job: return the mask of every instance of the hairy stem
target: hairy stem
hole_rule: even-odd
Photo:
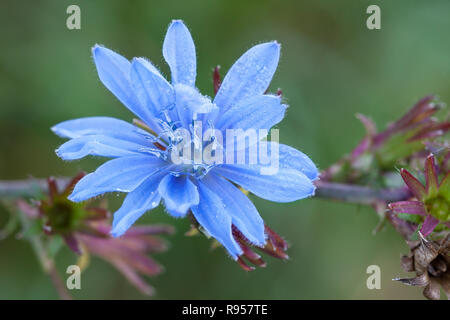
[[[377,201],[392,202],[404,200],[410,197],[410,192],[404,187],[392,189],[388,188],[384,189],[378,189],[364,186],[336,183],[319,180],[315,183],[317,188],[316,191],[316,197],[341,201],[358,204],[363,204],[370,205]],[[0,180],[0,198],[9,198],[32,197],[47,191],[47,184],[45,179],[30,179],[26,180]],[[70,179],[62,177],[57,179],[58,185],[65,185]]]
[[[315,196],[320,198],[324,198],[337,200],[352,203],[370,205],[377,201],[390,202],[402,201],[408,199],[411,195],[407,187],[378,189],[365,186],[336,183],[318,180],[315,184],[317,188]]]
[[[365,186],[335,183],[320,180],[315,183],[317,188],[316,191],[316,196],[320,198],[325,198],[352,203],[356,204],[371,205],[375,208],[380,205],[384,207],[388,203],[407,200],[412,196],[407,187],[393,188],[378,189]],[[385,217],[399,234],[407,241],[414,232],[416,227],[410,223],[399,218],[389,212],[385,212]]]
[[[48,185],[46,179],[26,179],[22,180],[0,180],[0,198],[12,198],[33,197],[37,196],[43,192],[47,192]],[[65,185],[71,179],[62,177],[57,179],[57,185]]]

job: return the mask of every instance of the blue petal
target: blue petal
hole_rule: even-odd
[[[179,120],[184,128],[189,128],[193,120],[197,120],[199,114],[207,114],[218,110],[217,106],[213,104],[209,98],[199,93],[197,89],[192,87],[181,84],[175,85],[176,97],[176,108],[172,114],[174,116],[175,120]]]
[[[107,136],[101,135],[88,135],[72,139],[60,146],[56,151],[57,155],[64,160],[71,160],[80,159],[88,155],[108,157],[119,157],[139,155],[142,148],[146,148],[143,145],[128,141],[122,140]]]
[[[159,182],[165,173],[157,173],[150,176],[135,189],[126,196],[120,209],[114,213],[113,225],[112,228],[111,233],[114,237],[118,237],[125,233],[135,221],[147,211],[153,209],[159,205],[161,198],[157,189]]]
[[[238,59],[228,72],[221,85],[213,102],[218,105],[223,112],[241,100],[250,96],[263,94],[267,89],[274,74],[278,64],[280,53],[280,45],[275,42],[270,42],[257,45],[251,48]]]
[[[137,96],[140,100],[142,104],[150,110],[154,117],[161,118],[163,110],[168,110],[174,106],[175,100],[175,92],[171,85],[159,73],[148,61],[142,58],[134,58],[132,63],[131,74],[131,81]]]
[[[319,172],[316,166],[308,156],[300,151],[287,145],[276,143],[278,142],[266,141],[258,141],[258,148],[249,148],[245,150],[246,154],[259,152],[254,158],[258,157],[258,164],[270,163],[270,159],[275,155],[278,159],[278,166],[281,168],[297,170],[307,176],[310,180],[314,181],[318,178]],[[275,154],[271,155],[273,151]],[[250,162],[246,162],[247,165]]]
[[[226,178],[234,182],[249,191],[262,198],[277,202],[290,202],[314,195],[315,187],[309,178],[301,172],[293,169],[279,168],[275,174],[261,174],[261,170],[266,167],[259,165],[237,165],[223,165],[213,168],[214,172],[222,175]]]
[[[75,202],[79,202],[107,192],[131,192],[137,187],[148,177],[163,167],[166,163],[158,158],[150,156],[133,156],[114,159],[107,162],[100,166],[96,171],[85,176],[78,182],[69,198],[71,200]]]
[[[229,159],[225,161],[228,164],[257,164],[263,167],[272,164],[280,168],[297,170],[307,176],[310,180],[315,181],[319,177],[319,172],[316,166],[308,156],[300,151],[287,145],[276,143],[278,142],[260,140],[255,144],[243,150],[233,147],[233,149],[228,149],[230,144],[227,144],[227,148],[224,153],[224,159]],[[243,159],[239,159],[240,155]],[[249,162],[251,158],[253,162]]]
[[[196,71],[196,55],[194,42],[188,29],[181,20],[174,20],[169,27],[163,44],[163,55],[171,70],[172,79],[172,83],[180,83],[194,87],[195,87]]]
[[[92,49],[94,61],[96,65],[99,77],[103,84],[132,112],[153,128],[154,120],[150,111],[147,107],[141,105],[134,92],[130,80],[131,64],[127,59],[111,50],[97,45]]]
[[[218,194],[219,194],[225,209],[232,218],[232,222],[249,241],[255,245],[262,246],[266,243],[264,223],[256,208],[247,196],[240,190],[231,183],[225,179],[212,173],[206,176],[202,181]]]
[[[281,104],[281,99],[279,96],[271,95],[258,95],[256,96],[252,96],[239,102],[231,107],[225,112],[221,114],[219,119],[217,120],[216,127],[221,130],[230,129],[240,129],[244,130],[251,129],[264,129],[268,130],[283,119],[286,108],[286,106]]]
[[[200,197],[200,201],[198,206],[193,206],[191,209],[195,218],[208,234],[212,236],[223,245],[234,260],[235,260],[242,254],[242,250],[238,244],[234,239],[232,235],[232,219],[225,209],[224,203],[222,202],[220,197],[199,180],[198,183],[198,189]]]
[[[281,168],[292,169],[299,171],[305,175],[311,180],[314,181],[318,178],[319,172],[316,166],[313,162],[307,155],[300,151],[287,145],[281,144],[274,142],[269,142],[261,141],[261,146],[266,142],[268,149],[269,154],[273,148],[277,143],[279,151],[279,164]]]
[[[172,215],[176,217],[181,217],[185,215],[191,206],[199,204],[199,195],[196,187],[186,175],[184,175],[177,177],[171,174],[167,174],[161,181],[159,185],[158,190],[164,201],[167,211]]]
[[[145,145],[149,136],[147,132],[125,121],[109,117],[86,117],[62,122],[52,127],[51,130],[60,137],[67,138],[77,138],[89,135],[104,135],[123,140],[130,141]]]

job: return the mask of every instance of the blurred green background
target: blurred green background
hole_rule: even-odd
[[[273,91],[280,87],[290,106],[285,119],[279,126],[281,141],[304,151],[323,169],[352,149],[365,132],[353,115],[358,112],[371,116],[381,128],[398,117],[419,98],[430,93],[439,95],[444,102],[450,102],[450,40],[450,1],[374,1],[316,1],[242,1],[238,0],[192,1],[21,1],[3,0],[0,5],[0,179],[71,175],[82,169],[91,172],[100,162],[97,158],[68,163],[56,157],[54,149],[63,142],[48,129],[63,120],[88,116],[111,116],[131,121],[133,115],[104,88],[97,77],[90,50],[95,43],[100,43],[128,57],[146,56],[168,75],[168,68],[163,62],[161,48],[166,28],[172,19],[183,19],[190,29],[196,44],[198,60],[197,85],[203,93],[212,95],[211,70],[220,63],[223,74],[242,53],[256,43],[275,39],[282,44],[282,54],[279,67],[271,86]],[[155,256],[166,268],[165,273],[148,281],[158,290],[155,299],[399,299],[422,298],[421,289],[407,287],[392,281],[394,277],[408,275],[401,271],[399,257],[408,251],[401,239],[390,227],[375,236],[371,234],[379,219],[372,209],[314,199],[287,204],[272,203],[252,197],[265,221],[290,242],[290,261],[283,262],[267,257],[268,267],[249,273],[244,272],[220,249],[210,250],[210,242],[203,237],[188,238],[183,235],[189,228],[189,220],[173,220],[160,209],[145,215],[139,222],[169,223],[176,226],[177,234],[167,237],[171,244],[170,251]],[[9,238],[0,242],[0,299],[51,299],[57,296],[49,280],[42,272],[28,243]],[[76,298],[144,298],[111,266],[96,258],[82,275],[82,289],[73,293]],[[377,3],[381,8],[382,29],[371,31],[366,28],[366,7]],[[81,7],[81,30],[67,30],[66,25],[66,9],[72,3]],[[368,290],[366,268],[373,263],[381,268],[381,290]],[[66,248],[58,257],[60,272],[77,260]],[[110,195],[114,209],[120,205],[120,199]],[[7,213],[0,211],[1,222]]]

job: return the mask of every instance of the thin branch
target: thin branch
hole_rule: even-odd
[[[36,196],[43,192],[47,192],[47,183],[46,179],[26,179],[22,180],[0,180],[0,198],[11,198],[32,197]],[[65,185],[71,179],[62,177],[57,179],[57,185]]]
[[[320,198],[324,198],[347,202],[355,204],[371,205],[375,207],[381,203],[387,203],[408,200],[412,195],[406,187],[378,189],[365,186],[343,184],[339,183],[333,183],[325,181],[316,181],[316,196]],[[399,234],[407,241],[414,232],[416,227],[412,224],[395,216],[389,212],[385,212],[385,217]]]
[[[378,189],[365,186],[354,185],[328,182],[319,180],[315,184],[317,188],[315,196],[319,198],[323,198],[337,200],[352,203],[370,205],[377,201],[392,202],[400,201],[408,199],[411,195],[407,187]]]
[[[378,189],[364,186],[336,183],[320,180],[315,183],[317,188],[316,191],[316,197],[330,199],[352,203],[371,205],[376,201],[393,202],[408,199],[411,195],[407,188],[403,187],[399,188],[394,188]],[[47,184],[45,179],[29,179],[25,180],[0,180],[0,198],[10,198],[31,197],[47,191]],[[70,178],[61,177],[57,179],[57,185],[66,185]]]

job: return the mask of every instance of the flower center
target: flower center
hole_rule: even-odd
[[[182,127],[175,130],[174,134],[168,149],[168,159],[173,165],[174,173],[185,174],[189,174],[199,178],[203,177],[215,164],[213,158],[215,154],[221,150],[221,146],[217,142],[213,135],[204,136],[202,122],[197,120],[187,129]]]
[[[214,165],[214,155],[221,150],[220,145],[217,141],[212,122],[207,115],[217,111],[218,107],[211,102],[211,98],[201,95],[196,89],[180,84],[174,86],[176,96],[175,103],[162,110],[158,119],[158,123],[161,128],[161,133],[155,139],[150,147],[140,150],[154,155],[172,164],[172,173],[176,175],[183,174],[189,174],[198,177],[204,176]],[[143,123],[137,123],[138,126]]]

